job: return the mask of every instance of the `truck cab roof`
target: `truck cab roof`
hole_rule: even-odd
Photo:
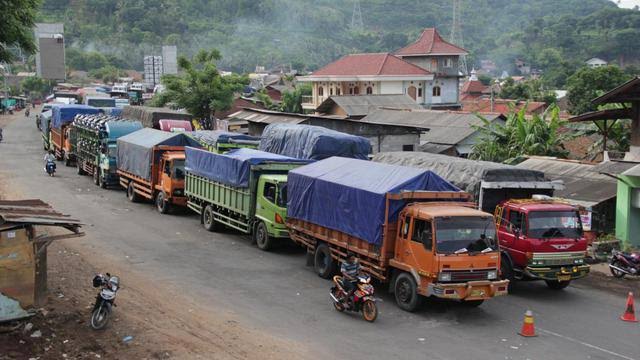
[[[164,152],[162,156],[166,159],[169,160],[184,160],[185,158],[185,153],[182,151],[166,151],[168,152]]]
[[[451,202],[447,203],[439,202],[435,203],[423,202],[421,203],[412,203],[407,206],[406,209],[407,214],[418,218],[427,220],[439,217],[455,217],[459,216],[476,217],[491,217],[492,215],[480,210],[475,209],[471,203],[459,203]]]
[[[277,183],[286,183],[287,181],[287,175],[283,174],[265,174],[260,177],[262,177],[266,180],[270,180]]]
[[[561,201],[555,200],[542,200],[525,199],[521,200],[512,200],[506,201],[501,205],[508,207],[512,209],[516,209],[522,212],[526,213],[536,211],[572,211],[577,210],[575,206]]]

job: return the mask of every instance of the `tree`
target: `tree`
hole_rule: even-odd
[[[552,104],[542,115],[534,114],[530,120],[525,117],[527,106],[518,111],[512,108],[504,124],[492,123],[482,116],[477,115],[485,124],[478,128],[481,134],[480,140],[474,145],[470,155],[471,159],[514,164],[518,162],[526,155],[554,156],[565,158],[568,153],[563,147],[563,142],[569,139],[569,135],[561,134],[557,131],[566,123],[560,120],[558,107]]]
[[[570,105],[570,112],[575,115],[596,110],[596,107],[590,101],[604,93],[622,84],[632,77],[625,73],[617,66],[605,66],[596,68],[584,67],[579,70],[569,78],[567,82],[568,98]]]
[[[500,98],[507,99],[544,102],[548,105],[555,102],[556,98],[553,92],[545,90],[542,81],[538,79],[532,79],[517,83],[511,78],[507,78],[501,88]]]
[[[248,84],[248,78],[235,75],[221,76],[215,63],[221,59],[219,50],[213,49],[208,51],[201,50],[190,60],[183,56],[178,57],[178,65],[183,74],[177,75],[166,75],[162,77],[162,82],[165,86],[166,90],[162,92],[153,103],[159,106],[163,106],[170,102],[175,103],[179,108],[184,108],[196,118],[203,119],[205,127],[210,127],[212,115],[216,111],[224,111],[229,109],[234,99],[234,94],[242,89],[244,85]]]
[[[9,48],[17,47],[27,54],[32,54],[36,52],[37,47],[32,35],[37,11],[40,5],[40,0],[5,0],[0,3],[0,10],[2,14],[2,19],[0,22],[0,62],[12,62],[15,58],[11,52]]]
[[[50,87],[48,83],[43,79],[37,76],[33,76],[25,79],[22,83],[22,89],[28,92],[33,97],[34,95],[39,97],[48,92]]]

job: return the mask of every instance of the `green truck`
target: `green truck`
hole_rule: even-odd
[[[82,175],[87,174],[92,175],[95,184],[103,188],[119,184],[116,162],[117,148],[117,139],[142,128],[142,124],[138,121],[123,120],[113,116],[101,115],[76,115],[70,129],[71,151],[75,156],[78,174]]]
[[[252,236],[257,246],[262,250],[269,250],[278,239],[288,239],[289,235],[286,227],[287,179],[288,171],[308,163],[307,161],[245,148],[238,149],[225,154],[218,154],[208,151],[188,147],[185,148],[186,160],[185,194],[187,198],[187,206],[201,216],[201,222],[207,231],[215,231],[221,226],[226,226]]]

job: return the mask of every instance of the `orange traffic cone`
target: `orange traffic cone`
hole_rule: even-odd
[[[633,293],[629,291],[626,307],[624,314],[620,317],[621,320],[631,322],[638,322],[635,315]]]
[[[525,314],[523,325],[521,330],[518,334],[524,337],[534,337],[538,335],[535,332],[534,320],[532,312],[533,311],[527,310]]]

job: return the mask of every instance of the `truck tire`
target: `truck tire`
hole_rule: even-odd
[[[266,226],[263,222],[259,222],[256,226],[254,230],[254,240],[257,246],[260,250],[267,251],[271,249],[273,245],[274,240],[269,234]]]
[[[159,192],[156,196],[156,207],[158,211],[162,214],[167,214],[170,210],[171,205],[166,201],[166,196],[164,192]]]
[[[212,232],[216,231],[217,227],[217,223],[215,219],[213,208],[212,209],[211,205],[207,205],[204,209],[204,210],[202,214],[202,223],[204,228],[208,231]]]
[[[132,202],[138,202],[139,200],[139,196],[135,191],[133,183],[133,181],[130,181],[127,188],[127,198]]]
[[[80,175],[84,175],[85,173],[82,167],[82,162],[80,161],[78,161],[76,165],[77,165],[77,174]]]
[[[402,271],[396,278],[394,285],[394,293],[397,305],[403,310],[410,312],[416,311],[422,302],[422,297],[418,294],[416,281],[411,274]]]
[[[314,258],[314,268],[316,272],[321,278],[328,279],[332,277],[337,271],[337,266],[336,261],[332,258],[330,250],[326,243],[319,243],[316,248]]]
[[[545,280],[545,282],[550,289],[556,290],[560,290],[564,289],[569,286],[571,281],[565,281],[549,280]]]
[[[509,291],[510,293],[513,288],[514,280],[514,271],[512,267],[510,259],[507,256],[503,255],[501,256],[500,273],[500,278],[504,280],[509,280],[508,289],[508,293]]]

